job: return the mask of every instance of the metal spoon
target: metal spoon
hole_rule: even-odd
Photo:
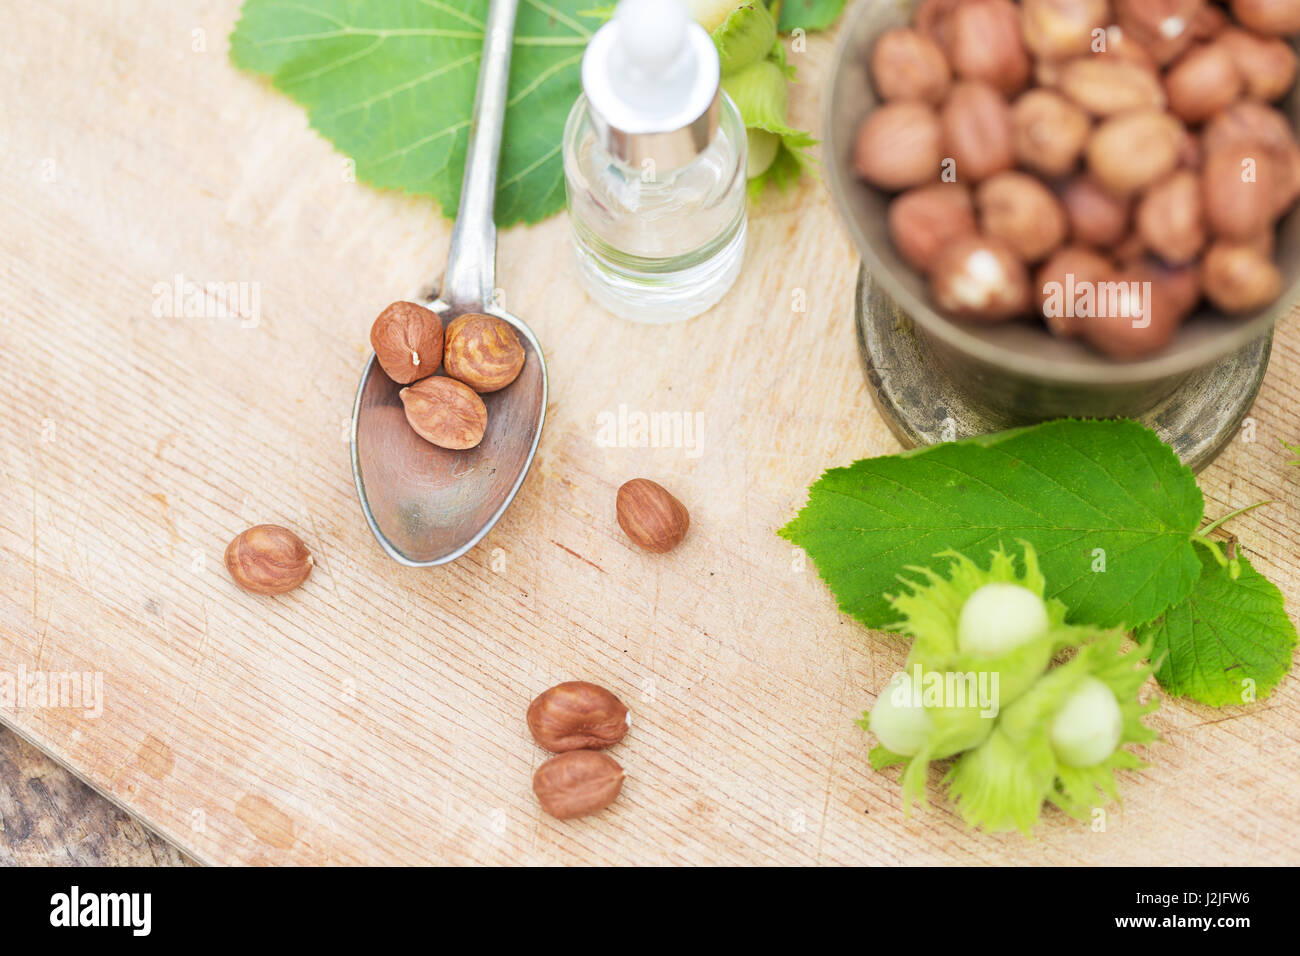
[[[483,538],[514,499],[534,458],[544,421],[547,401],[547,375],[541,347],[526,323],[496,305],[494,204],[514,29],[518,0],[492,0],[485,28],[484,47],[468,144],[461,197],[441,293],[424,304],[448,322],[467,311],[494,315],[512,324],[527,355],[520,376],[504,390],[483,395],[489,417],[486,435],[478,447],[464,451],[444,450],[422,439],[409,426],[398,394],[401,387],[390,380],[371,355],[361,378],[352,416],[351,453],[356,487],[367,522],[380,544],[393,559],[408,566],[433,566],[457,559]]]

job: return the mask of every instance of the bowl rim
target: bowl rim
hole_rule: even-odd
[[[840,161],[844,153],[843,132],[835,123],[841,76],[851,56],[858,52],[854,40],[857,24],[879,0],[857,0],[841,17],[824,91],[821,115],[823,134],[822,159],[830,192],[839,215],[873,279],[923,331],[959,353],[999,369],[1041,381],[1075,384],[1136,384],[1183,375],[1218,360],[1266,334],[1271,326],[1288,315],[1300,294],[1300,274],[1262,312],[1240,319],[1217,315],[1225,324],[1222,332],[1191,348],[1167,355],[1167,349],[1150,357],[1133,360],[1110,359],[1102,362],[1089,362],[1036,355],[981,338],[960,321],[947,317],[905,286],[880,256],[862,228],[849,197],[849,189],[860,185]],[[896,7],[908,13],[913,5],[903,1]]]

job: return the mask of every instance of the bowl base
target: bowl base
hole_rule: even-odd
[[[896,437],[906,446],[913,447],[985,434],[1042,421],[1030,411],[995,406],[951,376],[937,373],[942,366],[922,333],[863,268],[859,274],[855,307],[859,347],[875,402]],[[1257,394],[1268,365],[1274,333],[1271,325],[1264,335],[1213,364],[1195,370],[1166,397],[1144,413],[1131,417],[1154,430],[1194,472],[1201,470],[1236,435]]]

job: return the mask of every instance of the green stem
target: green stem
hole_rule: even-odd
[[[1238,509],[1227,514],[1217,519],[1207,526],[1201,529],[1195,536],[1206,536],[1233,518],[1259,507],[1273,503],[1269,500],[1264,500]]]
[[[1227,567],[1229,562],[1218,543],[1199,534],[1193,534],[1190,539],[1195,543],[1200,544],[1209,550],[1221,567]]]

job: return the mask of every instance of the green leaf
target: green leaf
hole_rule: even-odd
[[[808,505],[779,533],[809,553],[843,610],[874,628],[899,620],[885,595],[895,587],[896,574],[907,565],[926,565],[942,550],[981,554],[1004,543],[1025,540],[1036,549],[1051,598],[1060,598],[1070,609],[1070,621],[1109,626],[1146,623],[1189,594],[1202,568],[1190,539],[1203,513],[1203,498],[1189,469],[1149,430],[1134,422],[1065,420],[863,461],[827,472],[811,487]]]
[[[824,30],[833,25],[845,6],[845,0],[783,0],[779,20],[779,31],[787,34],[798,27],[807,31]]]
[[[435,197],[446,216],[457,210],[488,0],[389,0],[379,4],[350,0],[316,0],[310,5],[292,0],[245,0],[240,20],[231,38],[231,60],[240,68],[268,76],[275,87],[304,106],[312,126],[355,162],[357,178],[375,186]],[[565,196],[560,148],[565,119],[580,91],[580,62],[592,28],[579,14],[591,6],[590,0],[524,0],[518,13],[496,207],[498,225],[540,221],[563,208]]]
[[[1288,464],[1295,465],[1300,465],[1300,443],[1291,444],[1285,441],[1282,441],[1283,446],[1290,452],[1298,457],[1288,462]]]
[[[1163,660],[1155,673],[1159,682],[1171,694],[1184,695],[1213,706],[1240,705],[1267,696],[1289,670],[1297,640],[1297,629],[1285,612],[1283,596],[1276,587],[1252,567],[1244,555],[1237,556],[1241,575],[1233,581],[1229,567],[1221,566],[1209,552],[1201,553],[1202,575],[1193,593],[1152,623],[1138,630],[1138,639],[1153,641],[1152,659]]]

